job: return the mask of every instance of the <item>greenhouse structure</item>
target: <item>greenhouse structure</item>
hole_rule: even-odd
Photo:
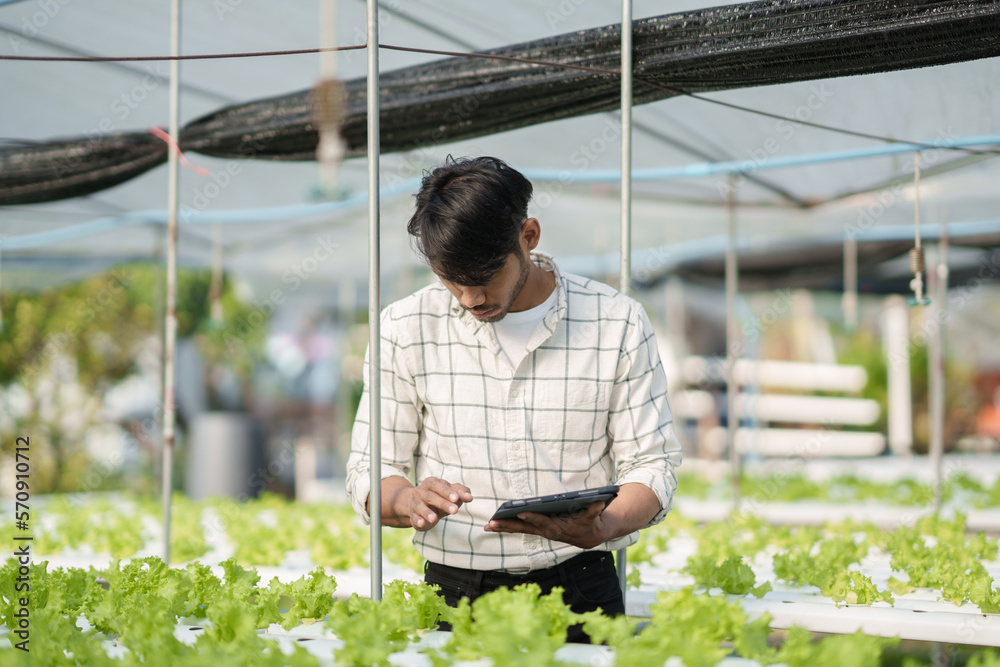
[[[0,530],[10,554],[0,565],[0,665],[943,665],[1000,666],[1000,123],[1000,1],[776,0],[659,3],[512,0],[497,8],[453,1],[295,0],[286,3],[0,0],[0,84],[4,133],[0,143]],[[663,369],[669,426],[680,450],[666,472],[669,512],[617,549],[612,539],[582,553],[612,551],[625,614],[570,609],[573,575],[552,591],[526,580],[449,606],[429,579],[428,541],[383,517],[383,467],[370,467],[368,514],[348,497],[352,426],[372,424],[364,456],[389,466],[384,381],[409,381],[386,364],[385,307],[428,285],[456,286],[431,271],[406,227],[431,169],[461,156],[497,156],[534,185],[527,212],[544,230],[539,246],[567,272],[635,299],[655,335],[653,375]],[[490,421],[484,438],[506,451],[537,446]],[[535,400],[568,416],[567,391]],[[477,584],[517,573],[474,569]],[[568,368],[574,377],[598,377],[598,368]],[[559,462],[583,451],[560,445]],[[609,427],[603,456],[615,464]],[[542,483],[520,497],[551,494]]]

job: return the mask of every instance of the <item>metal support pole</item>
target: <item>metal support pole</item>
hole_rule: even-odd
[[[223,319],[223,311],[221,299],[222,295],[223,271],[222,232],[221,225],[217,222],[213,228],[213,246],[212,277],[210,289],[210,313],[211,319],[217,323],[221,323]]]
[[[735,365],[738,358],[739,333],[735,310],[736,299],[738,292],[738,269],[736,239],[735,182],[734,174],[730,174],[728,183],[727,206],[727,243],[725,267],[726,305],[726,365],[725,372],[727,396],[727,443],[730,460],[730,467],[733,503],[734,510],[738,510],[740,503],[740,484],[741,460],[736,444],[736,436],[740,418],[736,413],[736,400],[739,388],[735,376]]]
[[[174,376],[177,323],[177,222],[179,183],[179,71],[180,11],[180,0],[171,0],[171,55],[174,59],[170,63],[169,110],[169,133],[175,150],[168,150],[168,222],[167,245],[167,287],[164,335],[163,442],[161,481],[164,543],[163,558],[165,563],[170,564],[171,494],[172,488],[172,461],[175,436],[175,387]]]
[[[935,506],[940,509],[943,498],[943,466],[944,440],[945,357],[944,357],[948,278],[947,250],[948,244],[947,224],[944,224],[941,238],[938,247],[936,272],[930,274],[934,280],[933,287],[935,294],[928,310],[931,332],[928,340],[929,404],[931,426],[929,452],[935,480]]]
[[[632,129],[632,71],[633,67],[632,48],[632,11],[631,0],[623,0],[622,5],[621,44],[621,125],[622,133],[621,152],[621,255],[619,289],[624,294],[629,294],[631,287],[631,167]],[[622,548],[617,551],[617,570],[624,603],[626,592],[627,566],[627,548]]]
[[[371,485],[369,503],[371,522],[370,547],[371,599],[378,601],[382,598],[381,442],[380,383],[380,258],[379,177],[380,131],[379,123],[378,0],[367,0],[367,153],[368,157],[369,281],[368,313],[369,317],[369,368],[370,480]]]
[[[858,245],[856,239],[844,239],[844,285],[842,299],[845,325],[848,331],[853,331],[858,323],[858,279],[857,275],[858,261]]]
[[[620,244],[621,260],[619,289],[626,296],[631,290],[631,180],[632,125],[632,35],[631,0],[622,0],[621,57],[621,127],[622,131],[621,150],[621,240]]]

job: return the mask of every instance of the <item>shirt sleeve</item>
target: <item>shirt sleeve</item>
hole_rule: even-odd
[[[406,365],[402,348],[394,336],[394,321],[388,308],[381,316],[381,367],[380,372],[381,392],[381,479],[393,476],[410,477],[413,454],[417,446],[421,422],[421,409],[412,372]],[[370,349],[365,356],[363,375],[364,387],[351,435],[351,449],[346,468],[346,488],[348,496],[355,510],[367,525],[371,521],[366,506],[371,487],[370,408]]]
[[[648,525],[655,525],[663,520],[671,507],[672,499],[677,486],[676,469],[681,464],[681,446],[674,433],[672,417],[667,398],[667,383],[651,324],[643,309],[637,302],[633,302],[633,309],[622,343],[617,372],[612,391],[608,427],[608,435],[615,467],[617,484],[640,483],[650,488],[658,498],[661,509]]]

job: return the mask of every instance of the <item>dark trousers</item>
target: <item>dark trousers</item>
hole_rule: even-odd
[[[472,601],[483,594],[501,587],[511,588],[522,583],[537,583],[545,595],[558,585],[564,588],[563,601],[575,613],[599,610],[610,616],[616,616],[624,613],[624,603],[612,554],[607,551],[582,553],[556,566],[519,575],[498,571],[481,571],[456,568],[429,562],[425,566],[425,583],[440,586],[439,593],[449,606],[456,607],[462,597],[467,597]],[[579,624],[570,627],[567,632],[567,642],[591,643]],[[451,627],[442,622],[441,629],[447,630]]]

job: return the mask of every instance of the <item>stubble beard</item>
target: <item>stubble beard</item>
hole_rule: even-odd
[[[517,282],[508,295],[507,303],[502,307],[493,307],[497,311],[488,318],[480,321],[492,323],[500,321],[506,316],[514,302],[520,294],[526,284],[528,278],[530,273],[531,261],[519,256],[519,262],[522,269]]]

